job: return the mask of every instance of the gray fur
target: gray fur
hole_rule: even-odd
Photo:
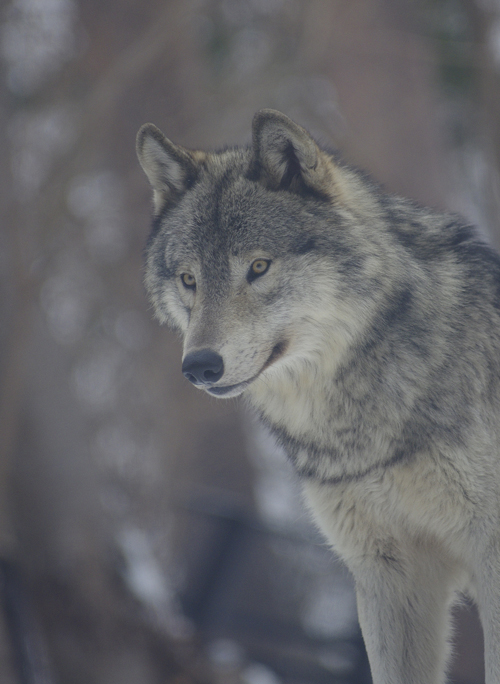
[[[469,226],[457,219],[382,193],[373,183],[318,146],[305,130],[278,112],[263,110],[254,118],[252,146],[213,153],[190,151],[173,144],[148,123],[138,134],[138,156],[154,190],[154,227],[147,247],[146,286],[158,319],[180,330],[184,341],[184,373],[215,397],[244,394],[285,447],[303,482],[306,500],[321,529],[356,577],[359,616],[375,684],[436,684],[444,681],[449,649],[449,609],[459,591],[466,591],[477,601],[485,631],[486,684],[500,683],[500,260]],[[211,369],[198,366],[207,358],[219,360],[223,377],[212,383]]]

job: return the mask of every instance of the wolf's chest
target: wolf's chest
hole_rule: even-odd
[[[344,556],[369,552],[369,547],[379,544],[383,546],[390,541],[398,545],[406,543],[408,539],[425,539],[440,546],[456,558],[466,555],[467,528],[474,516],[474,506],[459,483],[450,481],[449,474],[424,457],[417,466],[398,465],[393,468],[381,468],[359,480],[332,485],[320,483],[311,479],[304,480],[303,485],[306,501],[320,527],[330,541]]]
[[[268,393],[264,401],[255,402],[261,416],[282,445],[299,474],[322,482],[335,482],[356,479],[378,468],[405,461],[411,456],[411,447],[405,448],[404,439],[394,417],[382,412],[378,416],[368,410],[363,412],[362,407],[336,397],[325,398],[324,392],[301,392],[299,396],[289,395],[287,399],[279,394]]]

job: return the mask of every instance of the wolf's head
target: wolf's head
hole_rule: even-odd
[[[145,282],[158,319],[180,330],[184,340],[183,373],[192,383],[217,397],[237,396],[249,386],[265,388],[275,381],[292,380],[307,367],[309,380],[314,381],[314,369],[334,364],[355,334],[357,325],[353,310],[354,302],[365,307],[370,299],[370,272],[374,249],[364,254],[351,229],[355,219],[350,207],[356,194],[356,211],[374,215],[373,202],[357,175],[337,163],[329,153],[323,152],[307,132],[278,111],[262,110],[254,117],[252,146],[213,153],[190,151],[169,141],[155,126],[146,123],[137,134],[138,158],[153,188],[154,214],[153,229],[148,243]]]

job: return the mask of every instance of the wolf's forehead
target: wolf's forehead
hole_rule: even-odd
[[[190,246],[204,262],[209,251],[212,263],[217,253],[246,256],[260,250],[277,253],[288,248],[294,249],[294,242],[303,242],[305,235],[302,225],[303,200],[290,193],[277,193],[264,187],[248,176],[249,155],[247,150],[236,149],[210,156],[205,162],[195,185],[180,204],[176,218],[177,232],[184,244]]]
[[[240,179],[247,177],[250,163],[250,154],[248,148],[234,148],[220,152],[212,153],[208,153],[205,158],[203,164],[200,168],[199,185],[207,189],[209,188],[218,193],[229,187]]]
[[[245,247],[249,240],[258,243],[262,221],[268,203],[257,185],[246,178],[241,169],[218,166],[217,172],[204,174],[193,194],[193,200],[190,208],[189,227],[192,235],[203,236],[205,243],[216,244],[229,250]]]

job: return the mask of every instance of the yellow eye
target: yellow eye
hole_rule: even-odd
[[[185,288],[190,289],[195,289],[196,287],[196,280],[194,276],[192,274],[188,273],[182,273],[180,277],[183,284]]]
[[[254,277],[262,275],[267,271],[270,265],[271,261],[264,259],[256,259],[251,265],[251,275]]]

